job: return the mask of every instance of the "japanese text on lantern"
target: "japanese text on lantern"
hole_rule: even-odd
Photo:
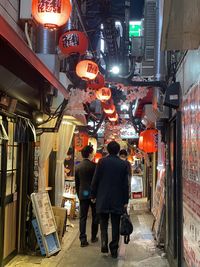
[[[79,44],[79,38],[77,34],[68,34],[64,36],[63,35],[62,41],[64,49],[65,48],[76,46],[80,45]]]
[[[88,63],[87,70],[87,72],[96,74],[98,70],[97,68],[98,67],[92,64]]]
[[[46,12],[61,13],[61,0],[38,0],[38,12]]]

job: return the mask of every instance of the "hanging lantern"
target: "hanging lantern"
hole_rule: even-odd
[[[118,115],[115,111],[114,113],[108,116],[108,119],[112,122],[116,122],[118,119]]]
[[[36,21],[40,24],[44,25],[44,27],[50,28],[54,28],[59,27],[65,24],[69,18],[72,8],[70,1],[71,0],[56,0],[52,1],[46,0],[32,0],[32,15]]]
[[[99,90],[98,89],[103,87],[105,83],[105,81],[104,77],[100,72],[95,79],[90,81],[88,81],[87,86],[87,87],[95,90]]]
[[[147,153],[152,153],[157,152],[158,148],[158,144],[157,146],[158,140],[158,133],[157,129],[148,129],[144,131],[143,132],[143,151]]]
[[[111,97],[111,92],[110,88],[104,87],[101,88],[96,91],[96,95],[97,99],[98,99],[103,102],[108,101]]]
[[[81,151],[84,147],[88,145],[88,138],[89,140],[88,134],[84,132],[81,132],[75,135],[75,150],[77,151]]]
[[[85,53],[88,48],[88,40],[86,36],[83,32],[77,31],[73,30],[75,31],[70,31],[66,32],[62,35],[61,36],[59,40],[59,47],[61,51],[64,55],[70,55],[75,53],[79,53],[80,55],[85,54]]]
[[[143,135],[144,131],[142,132],[141,132],[139,137],[138,148],[142,150],[143,150],[143,141],[144,143]]]
[[[97,152],[94,156],[94,162],[97,163],[98,163],[99,160],[103,157],[102,154]]]
[[[81,78],[85,80],[91,80],[95,79],[98,74],[99,70],[98,65],[94,62],[90,60],[83,60],[79,62],[76,67],[76,74]]]
[[[116,111],[115,104],[114,106],[113,101],[110,101],[110,103],[108,102],[104,102],[106,103],[102,102],[103,111],[107,114],[109,115],[114,113]]]

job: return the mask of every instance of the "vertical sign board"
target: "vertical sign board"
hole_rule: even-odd
[[[140,37],[142,34],[142,25],[141,21],[130,21],[129,24],[129,36],[130,38],[135,37]]]
[[[48,193],[46,192],[41,192],[37,193],[32,193],[31,196],[33,207],[37,221],[37,232],[39,232],[41,236],[44,249],[45,249],[46,255],[48,257],[54,254],[59,251],[60,251],[61,248],[56,228],[56,224],[55,219],[51,205]]]
[[[154,229],[155,233],[155,237],[158,243],[162,242],[161,232],[162,232],[163,225],[165,198],[165,174],[166,176],[165,169],[166,161],[165,157],[165,153],[166,149],[165,150],[165,145],[161,140],[161,134],[159,130],[158,139],[158,156],[157,175],[157,180],[155,192],[153,202],[152,212],[155,218]]]
[[[188,92],[183,98],[182,113],[182,164],[183,186],[183,231],[184,253],[184,257],[188,267],[196,267],[200,266],[200,86],[197,82]]]

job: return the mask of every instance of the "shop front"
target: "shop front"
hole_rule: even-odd
[[[1,15],[0,22],[1,26],[0,31],[0,77],[0,88],[0,149],[1,154],[0,161],[0,266],[4,266],[16,253],[27,251],[27,220],[30,214],[30,195],[38,185],[36,179],[34,179],[34,153],[36,144],[35,115],[40,110],[42,97],[46,94],[46,89],[52,85],[59,90],[66,96],[66,90],[55,77],[28,47]]]

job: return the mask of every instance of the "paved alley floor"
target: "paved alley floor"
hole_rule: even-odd
[[[118,259],[114,259],[109,255],[105,255],[100,253],[100,242],[96,244],[91,244],[87,247],[83,248],[80,247],[79,239],[76,239],[72,246],[60,262],[58,266],[61,267],[113,267],[156,267],[167,267],[169,266],[166,259],[161,257],[162,251],[157,249],[151,232],[152,220],[151,214],[144,212],[138,211],[131,215],[134,227],[134,231],[131,237],[130,244],[126,245],[121,242]]]
[[[50,259],[45,258],[41,259],[36,262],[37,257],[32,258],[21,259],[21,262],[14,262],[8,265],[8,267],[34,267],[38,266],[53,267],[156,267],[169,267],[166,259],[162,257],[164,253],[157,248],[151,232],[152,223],[153,219],[152,215],[147,211],[135,210],[134,212],[131,208],[130,212],[134,228],[133,234],[131,236],[131,240],[129,244],[125,245],[121,239],[118,259],[114,259],[109,255],[101,254],[100,249],[100,241],[94,244],[90,243],[88,247],[81,248],[80,243],[78,237],[78,226],[76,223],[75,229],[71,230],[71,236],[72,234],[74,240],[70,246],[64,246],[61,251],[57,256],[49,258]],[[88,240],[89,242],[90,235],[88,235]],[[70,233],[70,232],[65,234],[70,234]]]

